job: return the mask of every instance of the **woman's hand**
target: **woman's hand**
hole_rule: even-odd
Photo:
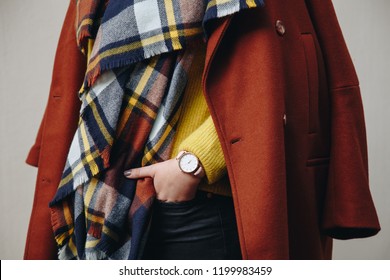
[[[125,171],[124,175],[128,178],[137,179],[147,177],[152,177],[158,200],[169,202],[177,202],[190,200],[194,198],[199,184],[203,176],[205,175],[204,172],[196,176],[192,174],[188,174],[181,171],[179,167],[176,159],[171,159],[166,161],[159,163],[139,168],[136,168]]]

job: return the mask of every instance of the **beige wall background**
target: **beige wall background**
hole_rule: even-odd
[[[49,89],[55,50],[65,12],[68,4],[68,0],[0,0],[0,175],[0,259],[22,259],[26,234],[33,198],[36,173],[36,169],[25,164],[24,161],[30,147],[33,143],[45,107]],[[390,259],[390,190],[389,186],[390,162],[390,131],[389,118],[390,98],[388,86],[390,61],[390,42],[388,31],[390,24],[390,0],[334,0],[336,11],[360,79],[366,119],[369,149],[370,183],[373,197],[376,204],[382,227],[382,231],[376,236],[371,238],[346,241],[335,241],[334,252],[334,259]]]

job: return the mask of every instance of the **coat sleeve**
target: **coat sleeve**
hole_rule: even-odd
[[[49,97],[49,101],[52,97],[54,92],[53,85],[54,81],[63,73],[56,68],[56,64],[66,63],[67,58],[63,58],[60,48],[61,45],[63,49],[69,41],[74,41],[75,31],[71,32],[71,29],[74,28],[74,24],[76,17],[76,13],[75,2],[71,0],[64,20],[57,48],[55,60],[58,63],[54,63],[52,82]],[[39,167],[39,161],[42,142],[47,112],[50,103],[48,102],[37,133],[34,144],[31,147],[25,161],[28,164],[35,167]]]
[[[75,20],[76,16],[76,0],[70,0],[68,8],[63,24],[56,51],[49,95],[44,115],[34,144],[27,157],[26,162],[34,166],[38,166],[38,171],[30,220],[26,240],[24,259],[57,259],[57,247],[53,235],[50,212],[48,205],[56,191],[60,180],[71,141],[76,130],[79,117],[80,102],[77,93],[81,86],[85,72],[86,58],[77,47],[76,40]]]
[[[360,238],[375,235],[381,229],[369,188],[368,161],[365,122],[362,102],[358,79],[338,22],[336,16],[333,5],[331,0],[306,0],[308,7],[317,35],[325,61],[331,105],[331,149],[328,182],[322,220],[322,228],[325,233],[333,238],[342,239]]]

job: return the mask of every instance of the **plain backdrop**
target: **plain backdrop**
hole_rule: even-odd
[[[25,240],[33,198],[36,174],[36,169],[25,164],[25,159],[30,147],[33,143],[44,111],[49,90],[55,49],[69,0],[0,0],[0,176],[0,259],[21,259],[23,255]],[[390,78],[390,42],[388,30],[390,26],[390,0],[334,0],[336,11],[360,79],[366,120],[369,154],[370,181],[372,194],[380,219],[382,230],[376,237],[344,241],[335,241],[334,250],[334,259],[390,259],[390,190],[389,186],[390,162],[390,127],[389,122],[390,96],[387,84]]]

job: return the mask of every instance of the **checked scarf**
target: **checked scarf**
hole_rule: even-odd
[[[263,5],[263,0],[78,0],[76,24],[78,46],[88,57],[87,70],[83,86],[79,94],[82,103],[78,127],[71,144],[62,176],[57,192],[50,204],[52,215],[52,224],[61,259],[138,259],[142,257],[142,250],[148,235],[152,205],[155,195],[152,178],[133,180],[123,177],[123,170],[151,164],[169,159],[176,128],[181,109],[181,100],[186,84],[187,76],[198,40],[207,39],[207,21],[226,16],[244,9],[257,7]]]

